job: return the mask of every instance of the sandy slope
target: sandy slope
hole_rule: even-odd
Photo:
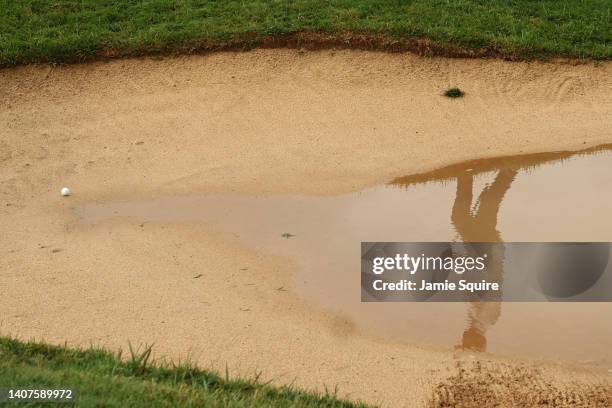
[[[396,406],[454,403],[479,404],[496,400],[517,405],[546,394],[550,405],[611,403],[609,377],[549,363],[541,367],[484,356],[476,368],[471,356],[366,337],[352,322],[319,309],[278,288],[291,288],[292,261],[257,253],[242,246],[237,238],[199,223],[143,223],[123,218],[93,226],[80,225],[70,207],[80,203],[201,192],[338,194],[465,159],[516,153],[580,148],[612,141],[612,66],[433,59],[405,55],[345,51],[299,52],[284,49],[160,59],[124,60],[63,67],[31,66],[0,71],[0,282],[1,333],[83,345],[94,343],[114,347],[155,342],[158,353],[174,358],[190,356],[201,364],[248,374],[260,369],[266,377],[316,388],[339,386],[341,394]],[[463,100],[449,100],[439,95],[450,85],[458,85],[468,93]],[[57,190],[68,184],[77,194],[62,200]],[[518,386],[523,399],[513,401]]]

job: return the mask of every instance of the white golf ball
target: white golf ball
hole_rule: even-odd
[[[60,192],[62,196],[67,196],[71,195],[71,190],[67,187],[63,187]]]

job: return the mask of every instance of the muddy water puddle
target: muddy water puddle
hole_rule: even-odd
[[[555,152],[466,162],[427,173],[398,178],[385,185],[334,197],[213,195],[189,197],[168,197],[153,200],[88,204],[76,209],[84,223],[95,224],[116,217],[129,217],[156,222],[201,221],[238,236],[248,246],[268,253],[293,258],[298,264],[294,289],[302,297],[349,320],[362,330],[380,337],[420,344],[467,348],[510,355],[522,355],[576,361],[608,368],[612,363],[612,303],[506,303],[490,305],[475,311],[473,305],[456,303],[360,303],[360,241],[612,241],[612,144],[575,153]]]

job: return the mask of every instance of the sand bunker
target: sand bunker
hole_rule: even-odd
[[[155,343],[158,355],[193,358],[198,363],[249,375],[260,369],[267,379],[318,388],[338,386],[341,394],[394,406],[418,406],[449,403],[444,393],[461,391],[465,401],[488,402],[487,380],[496,391],[499,383],[510,384],[518,366],[530,371],[534,363],[482,354],[475,356],[434,345],[416,346],[410,342],[383,339],[362,331],[348,316],[331,312],[299,296],[294,289],[296,261],[251,250],[237,237],[202,221],[144,221],[118,216],[95,225],[83,225],[71,208],[88,203],[138,200],[189,194],[290,194],[327,196],[353,192],[400,177],[475,158],[568,149],[575,150],[610,142],[612,64],[511,63],[500,61],[429,59],[408,55],[342,51],[301,52],[286,50],[258,51],[163,59],[121,60],[63,67],[31,66],[0,71],[0,242],[4,252],[0,259],[1,333],[80,345],[94,343],[116,348],[132,343]],[[561,395],[559,402],[579,384],[589,402],[609,403],[609,373],[586,366],[540,362],[540,382],[530,385],[529,394]],[[466,97],[453,101],[440,95],[451,85],[466,91]],[[502,405],[511,405],[513,392],[499,391],[496,395]],[[490,377],[486,373],[510,366],[508,375]],[[75,194],[67,199],[58,194],[64,184]],[[459,380],[462,368],[471,373],[466,386]],[[481,372],[472,367],[472,359],[483,363]]]

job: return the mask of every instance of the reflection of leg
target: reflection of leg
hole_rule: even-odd
[[[497,321],[501,313],[501,304],[498,302],[486,302],[482,303],[471,303],[469,312],[468,313],[469,323],[468,327],[463,334],[461,348],[470,349],[478,351],[486,351],[487,342],[486,337],[486,333],[490,326],[494,325]]]
[[[501,241],[499,233],[496,229],[498,213],[502,202],[505,195],[517,174],[517,170],[511,170],[505,169],[499,171],[493,183],[483,190],[478,199],[478,212],[476,216],[481,230],[486,232],[486,239],[492,241]]]
[[[478,302],[470,303],[468,314],[469,324],[468,328],[464,331],[462,341],[462,348],[471,349],[479,351],[485,351],[487,346],[486,335],[488,329],[496,323],[501,314],[501,302],[482,301]],[[486,246],[490,248],[487,252],[489,256],[487,261],[486,276],[486,280],[490,282],[498,282],[501,286],[503,283],[503,273],[505,250],[502,243],[501,244]],[[494,292],[489,299],[500,300],[501,293]]]
[[[462,175],[457,178],[457,186],[456,195],[452,209],[451,220],[460,236],[463,241],[469,241],[469,233],[472,220],[471,212],[473,183],[473,177],[470,175]]]

